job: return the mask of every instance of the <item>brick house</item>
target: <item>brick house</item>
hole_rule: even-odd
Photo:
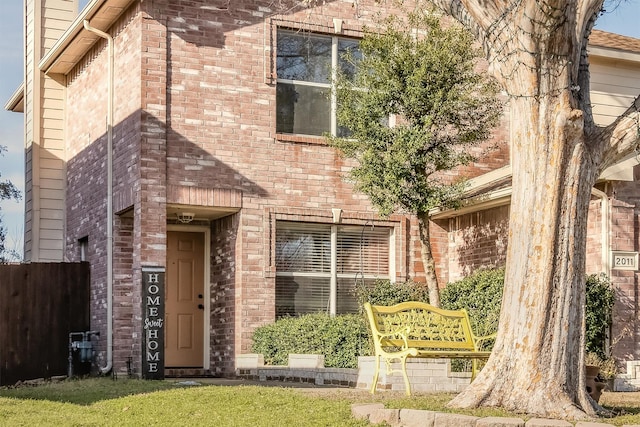
[[[422,277],[416,219],[399,214],[382,220],[365,197],[342,178],[351,166],[324,142],[323,132],[336,130],[332,102],[323,95],[330,85],[328,64],[340,65],[340,52],[354,47],[364,25],[372,24],[376,14],[390,12],[373,0],[334,0],[312,8],[291,9],[282,1],[242,1],[92,0],[79,12],[76,0],[26,0],[25,82],[7,104],[8,109],[25,112],[26,180],[25,257],[26,261],[90,261],[92,329],[101,331],[97,363],[103,371],[127,372],[128,364],[136,374],[189,373],[223,375],[234,373],[234,356],[250,352],[252,330],[281,316],[321,310],[338,313],[354,310],[353,287],[380,277],[398,281]],[[495,136],[501,147],[462,172],[472,177],[474,197],[462,210],[436,212],[431,227],[441,283],[460,278],[479,266],[503,264],[509,197],[509,111]],[[609,250],[638,251],[635,157],[605,173],[594,195],[590,236],[589,270],[610,272],[619,293],[616,333],[631,327],[614,351],[623,360],[640,359],[635,318],[637,283],[635,271],[610,270]],[[595,110],[601,123],[623,110],[640,88],[640,40],[595,32],[592,50]]]

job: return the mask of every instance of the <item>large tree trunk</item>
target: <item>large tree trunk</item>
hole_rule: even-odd
[[[456,407],[497,406],[547,417],[576,418],[594,414],[594,408],[587,395],[584,380],[584,324],[586,223],[591,188],[595,180],[596,171],[583,141],[582,116],[570,107],[565,96],[550,96],[542,99],[524,98],[513,99],[511,106],[514,118],[513,181],[505,285],[498,335],[492,356],[474,383],[450,403]]]
[[[587,38],[604,0],[526,0],[518,2],[467,0],[431,0],[436,5],[471,29],[477,36],[488,57],[491,70],[509,96],[510,102],[513,183],[504,294],[497,338],[492,355],[474,382],[449,404],[454,407],[496,406],[545,417],[576,419],[594,415],[598,406],[586,393],[584,366],[585,253],[588,206],[591,189],[599,172],[633,150],[639,140],[635,118],[640,108],[640,98],[610,126],[600,128],[594,125],[589,96],[589,73],[586,52]]]
[[[597,175],[597,166],[594,162],[599,155],[588,143],[583,116],[571,88],[576,85],[577,67],[572,66],[572,51],[579,45],[569,23],[553,21],[552,16],[557,10],[542,11],[537,4],[532,3],[517,15],[521,20],[516,28],[509,28],[515,36],[513,43],[503,39],[503,52],[494,58],[498,77],[510,95],[513,180],[504,294],[498,335],[492,356],[476,381],[449,404],[456,407],[496,406],[546,417],[579,419],[595,414],[595,405],[586,392],[584,370],[584,330],[586,228],[590,194]]]

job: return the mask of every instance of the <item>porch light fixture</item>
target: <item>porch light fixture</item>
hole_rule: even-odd
[[[195,214],[191,212],[180,212],[182,213],[177,213],[177,218],[180,223],[187,224],[193,221]]]

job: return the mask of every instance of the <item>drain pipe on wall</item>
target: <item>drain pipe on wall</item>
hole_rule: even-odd
[[[113,156],[112,152],[113,142],[113,119],[114,54],[113,38],[108,34],[95,28],[91,27],[88,20],[84,20],[83,24],[85,29],[107,40],[108,46],[108,91],[107,124],[107,347],[106,366],[100,368],[101,374],[106,374],[111,371],[113,364],[113,354],[112,350],[113,344],[113,199],[113,182],[112,178],[113,170]]]
[[[601,228],[602,264],[601,270],[609,277],[611,272],[609,250],[610,250],[609,243],[609,210],[610,210],[608,197],[606,193],[596,188],[592,188],[591,193],[600,199],[601,203]]]

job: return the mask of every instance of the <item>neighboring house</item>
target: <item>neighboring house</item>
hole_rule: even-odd
[[[312,8],[286,9],[286,1],[241,1],[93,0],[78,14],[76,0],[26,0],[25,82],[5,107],[25,114],[26,181],[25,260],[34,262],[89,261],[91,265],[91,329],[100,331],[97,363],[105,371],[127,372],[128,367],[148,377],[165,374],[231,375],[236,355],[250,352],[253,329],[281,317],[319,310],[337,314],[356,310],[353,288],[381,277],[397,281],[423,278],[418,231],[414,217],[399,215],[382,220],[368,201],[343,178],[351,165],[324,143],[323,132],[337,132],[332,101],[325,96],[330,86],[331,67],[341,66],[340,52],[356,48],[363,26],[372,23],[378,12],[391,13],[375,0],[334,0]],[[437,212],[431,225],[441,283],[460,278],[480,266],[504,264],[509,193],[509,111],[494,138],[503,144],[464,172],[474,177],[475,199],[461,210]],[[634,329],[619,342],[621,359],[640,359],[635,322],[626,323],[627,309],[636,310],[636,272],[608,270],[609,250],[638,250],[633,159],[606,172],[594,195],[590,236],[589,270],[610,272],[620,293],[616,316]],[[595,32],[592,45],[594,107],[601,123],[618,114],[640,90],[640,40]],[[624,241],[617,233],[620,227],[629,227]]]
[[[605,273],[610,278],[616,292],[616,301],[614,309],[614,322],[611,332],[611,351],[618,361],[640,360],[640,325],[638,321],[639,288],[638,277],[638,252],[640,245],[640,151],[602,172],[592,192],[589,215],[587,250],[587,274]],[[467,204],[461,209],[434,212],[432,225],[443,238],[438,246],[438,269],[442,283],[458,280],[480,267],[492,265],[500,266],[505,264],[511,187],[511,170],[508,165],[472,179]],[[594,30],[590,38],[589,54],[591,78],[591,96],[595,121],[599,125],[607,125],[629,108],[640,91],[640,39]]]

